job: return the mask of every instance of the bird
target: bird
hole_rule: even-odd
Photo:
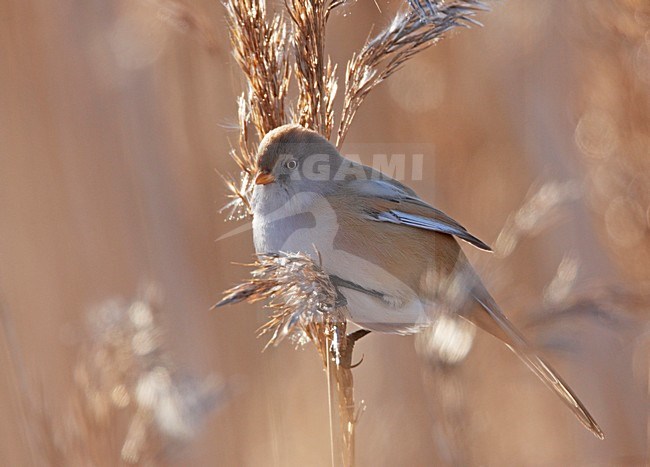
[[[296,124],[287,124],[269,131],[260,142],[256,159],[257,169],[251,196],[253,239],[256,253],[302,253],[318,259],[334,285],[350,321],[364,330],[400,334],[416,333],[431,325],[441,313],[457,315],[497,338],[516,354],[530,370],[568,406],[581,423],[597,437],[604,440],[603,431],[578,397],[551,366],[544,361],[510,321],[487,290],[462,250],[459,240],[485,251],[492,249],[456,221],[420,198],[414,190],[374,169],[342,156],[335,146],[317,132]]]

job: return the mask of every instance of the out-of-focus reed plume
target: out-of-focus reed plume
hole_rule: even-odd
[[[593,286],[581,292],[576,292],[562,302],[542,307],[541,311],[533,314],[528,324],[529,328],[552,326],[563,320],[567,322],[573,319],[583,319],[598,323],[614,333],[623,333],[632,331],[642,333],[644,329],[636,328],[633,324],[636,315],[645,315],[650,305],[650,293],[636,291],[624,286]],[[567,349],[568,345],[559,345],[557,347]],[[566,324],[566,329],[573,327]]]
[[[580,264],[580,260],[574,252],[565,254],[557,268],[556,272],[552,279],[545,288],[543,296],[544,305],[550,306],[562,304],[569,298],[575,286]]]
[[[462,364],[472,349],[477,329],[473,324],[459,316],[458,311],[468,303],[468,292],[471,288],[472,277],[462,273],[458,273],[449,276],[446,281],[435,275],[427,278],[431,287],[435,287],[446,305],[444,309],[435,310],[431,325],[415,336],[415,349],[424,364],[423,381],[426,387],[432,423],[432,435],[439,454],[448,464],[453,466],[470,465],[471,457],[471,447],[468,443],[466,430],[470,423],[462,377]]]
[[[466,432],[470,422],[463,379],[460,369],[472,347],[476,330],[474,326],[466,320],[450,315],[444,315],[439,317],[432,326],[416,336],[415,348],[425,364],[425,370],[423,374],[424,384],[427,391],[432,423],[432,435],[440,456],[448,465],[457,466],[471,465],[472,451]]]
[[[549,181],[536,188],[531,189],[524,202],[518,210],[509,215],[504,226],[498,236],[494,246],[494,252],[498,257],[505,258],[512,254],[522,238],[534,236],[555,221],[561,213],[561,208],[567,204],[580,198],[581,190],[575,181],[560,182],[556,181]]]
[[[74,387],[63,413],[55,417],[45,406],[34,412],[43,461],[46,465],[99,466],[134,464],[145,465],[159,461],[174,448],[194,437],[210,413],[225,400],[225,387],[213,377],[199,379],[178,371],[166,346],[164,333],[157,321],[159,311],[154,289],[150,288],[142,297],[130,302],[119,299],[107,300],[88,313],[88,335],[79,353],[73,376]]]
[[[276,13],[268,20],[265,0],[230,0],[226,2],[233,53],[246,79],[248,90],[239,98],[239,148],[231,152],[241,172],[239,180],[224,178],[233,199],[226,207],[231,208],[230,219],[250,215],[250,196],[256,171],[256,148],[250,133],[251,126],[256,130],[258,142],[270,130],[290,120],[317,131],[329,139],[334,127],[334,100],[337,88],[336,66],[325,52],[326,26],[332,12],[348,0],[289,0],[285,5],[290,21],[290,33],[282,13]],[[268,323],[261,327],[261,333],[272,333],[270,343],[277,343],[288,335],[297,336],[299,342],[312,341],[316,346],[328,371],[330,387],[337,394],[342,447],[338,457],[346,465],[354,464],[354,433],[359,412],[354,401],[351,356],[355,340],[365,332],[348,336],[345,315],[337,304],[335,290],[326,274],[308,257],[301,255],[259,255],[251,279],[227,292],[220,305],[242,301],[268,300],[272,312]],[[397,15],[388,27],[352,56],[347,66],[346,89],[336,142],[340,147],[361,104],[370,91],[400,68],[409,58],[437,42],[444,33],[458,26],[477,24],[471,17],[485,6],[479,1],[411,1]],[[293,113],[288,116],[286,99],[291,77],[291,56],[298,93]]]

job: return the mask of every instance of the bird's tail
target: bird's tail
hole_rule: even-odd
[[[471,312],[466,318],[476,325],[504,342],[540,379],[545,385],[555,392],[572,411],[585,427],[600,439],[604,439],[604,435],[600,427],[576,395],[551,366],[537,356],[528,342],[511,323],[490,295],[483,287],[479,286],[474,294],[474,298],[481,306],[483,310]]]

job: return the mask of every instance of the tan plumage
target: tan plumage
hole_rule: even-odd
[[[456,237],[464,240],[479,248],[489,250],[488,246],[450,217],[421,200],[410,188],[371,169],[344,159],[331,144],[314,132],[290,124],[270,132],[262,143],[259,155],[260,173],[254,195],[254,232],[256,248],[260,253],[270,250],[296,250],[309,254],[315,246],[322,253],[324,270],[340,281],[339,290],[347,300],[351,319],[362,327],[385,332],[411,333],[427,322],[420,318],[436,319],[432,311],[458,314],[502,341],[550,388],[554,391],[592,433],[602,439],[602,430],[573,392],[552,368],[536,355],[532,348],[510,322],[487,291],[462,251]],[[300,171],[309,165],[310,157],[318,156],[329,176],[315,179]]]

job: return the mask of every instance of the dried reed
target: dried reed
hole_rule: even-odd
[[[297,345],[313,342],[321,356],[339,403],[339,418],[342,441],[342,460],[345,465],[352,465],[354,461],[354,439],[356,423],[359,414],[354,399],[351,363],[354,340],[346,335],[345,309],[337,303],[337,292],[326,272],[306,254],[259,254],[253,264],[247,265],[254,268],[249,279],[225,292],[225,297],[215,307],[246,301],[250,303],[266,301],[271,313],[269,320],[258,331],[259,335],[271,334],[267,346],[276,345],[288,336]]]
[[[346,1],[316,0],[309,1],[297,0],[289,0],[286,5],[294,25],[292,38],[295,62],[295,75],[299,90],[299,94],[296,106],[296,110],[298,117],[298,123],[306,127],[320,132],[329,140],[334,122],[333,103],[337,88],[336,77],[336,66],[332,65],[331,59],[325,55],[325,31],[327,19],[332,11],[339,6],[343,5]]]
[[[267,305],[272,311],[269,321],[259,329],[259,335],[272,334],[268,344],[276,345],[289,335],[296,343],[305,343],[315,332],[313,326],[325,322],[327,316],[334,315],[340,311],[336,305],[336,292],[327,274],[306,254],[260,254],[254,263],[247,265],[254,268],[249,280],[225,292],[225,296],[215,307],[246,301],[253,303],[264,300],[268,301]]]
[[[290,70],[289,63],[289,48],[286,25],[282,15],[276,14],[267,22],[266,1],[244,0],[226,2],[234,58],[247,78],[248,89],[242,100],[246,103],[245,108],[246,121],[252,123],[261,137],[274,128],[286,123],[285,100],[289,85]]]
[[[457,1],[453,2],[409,0],[410,8],[397,14],[389,26],[373,38],[369,39],[359,52],[354,54],[347,64],[344,103],[337,138],[337,147],[341,148],[356,113],[367,96],[373,89],[397,71],[411,58],[418,53],[433,45],[448,31],[459,26],[481,25],[472,18],[476,11],[487,9],[481,1]]]
[[[88,314],[89,329],[87,339],[80,350],[73,377],[73,389],[61,416],[53,416],[45,401],[33,411],[33,423],[40,446],[39,452],[45,465],[96,466],[109,466],[135,464],[146,465],[157,462],[174,447],[192,438],[209,413],[222,401],[225,393],[222,385],[212,378],[200,380],[177,371],[165,343],[164,334],[157,322],[158,306],[149,293],[142,298],[129,302],[116,299],[106,301]]]
[[[239,0],[225,2],[229,23],[230,37],[234,56],[246,79],[248,89],[238,98],[239,120],[239,141],[238,150],[232,150],[231,154],[240,170],[239,180],[232,178],[225,178],[225,182],[231,193],[233,200],[227,207],[232,208],[229,218],[240,218],[251,214],[249,198],[252,189],[253,177],[256,170],[255,150],[251,142],[250,128],[254,127],[259,140],[270,130],[287,122],[285,103],[290,81],[290,42],[284,17],[280,14],[275,14],[267,21],[266,1]]]

